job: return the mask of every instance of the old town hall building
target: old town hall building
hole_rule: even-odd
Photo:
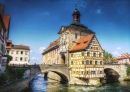
[[[43,54],[43,64],[67,64],[68,66],[71,70],[71,76],[77,78],[82,78],[86,79],[95,78],[99,78],[104,77],[104,73],[103,58],[103,50],[97,38],[96,37],[95,32],[94,32],[86,27],[86,26],[80,23],[80,12],[76,7],[72,15],[73,17],[73,23],[68,26],[63,26],[61,27],[59,32],[57,33],[61,36],[58,39],[53,42],[46,48],[42,54]]]

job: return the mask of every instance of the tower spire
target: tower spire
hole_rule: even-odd
[[[75,8],[76,10],[78,6],[77,7],[77,3],[76,1]]]
[[[80,11],[79,13],[77,6],[78,8],[77,2],[75,5],[75,9],[72,16],[73,16],[73,22],[80,22]]]

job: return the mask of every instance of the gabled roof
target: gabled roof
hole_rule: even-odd
[[[74,22],[68,26],[65,27],[64,25],[65,30],[66,29],[71,29],[72,28],[77,29],[81,31],[93,34],[95,34],[95,32],[91,31],[93,30],[87,29],[89,28],[84,25],[78,22]],[[62,30],[60,29],[61,30],[57,33],[60,34]]]
[[[7,40],[6,43],[7,41],[6,49],[19,49],[30,50],[30,47],[26,45],[16,45],[12,44],[12,40]]]
[[[77,51],[84,50],[88,47],[91,41],[94,36],[94,34],[89,34],[91,35],[88,35],[79,39],[77,43],[76,41],[76,45],[75,43],[74,47],[71,47],[73,48],[69,51],[72,52]]]
[[[5,15],[5,13],[2,17],[6,30],[7,32],[9,28],[10,19],[10,16],[9,15]]]
[[[130,54],[126,53],[123,53],[125,54],[122,54],[117,58],[118,60],[122,59],[126,59],[130,58]]]
[[[12,48],[10,49],[19,49],[30,50],[30,47],[25,45],[12,45]]]
[[[50,45],[44,50],[43,54],[44,54],[54,49],[59,47],[59,39],[55,40],[54,42],[50,43]]]

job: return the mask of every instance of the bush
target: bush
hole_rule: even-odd
[[[9,77],[7,73],[2,73],[0,76],[0,84],[2,84],[6,83],[6,80],[8,80],[8,76]]]
[[[130,67],[128,67],[126,71],[127,72],[127,76],[129,76],[130,74]]]
[[[17,76],[18,79],[22,79],[23,76],[25,71],[27,70],[25,69],[21,69],[23,68],[19,69],[16,70]]]

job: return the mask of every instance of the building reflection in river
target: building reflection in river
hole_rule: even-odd
[[[38,77],[37,75],[31,83],[31,88],[33,91],[34,92],[130,92],[130,82],[123,82],[125,81],[115,83],[107,84],[101,86],[101,87],[85,86],[74,85],[60,84],[55,83],[51,84],[53,83],[48,83],[47,80],[44,80],[44,76],[42,75],[38,75]],[[28,92],[30,92],[29,90]]]

